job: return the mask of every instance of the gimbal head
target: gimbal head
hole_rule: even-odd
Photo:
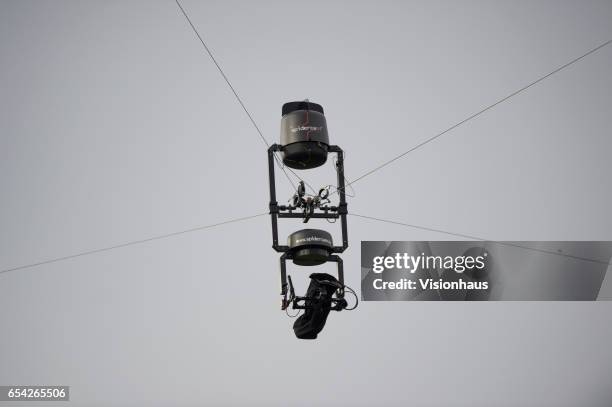
[[[314,276],[320,277],[317,281],[318,285],[329,287],[334,289],[333,294],[337,295],[336,297],[332,297],[328,300],[333,304],[329,310],[340,311],[344,309],[349,305],[344,298],[344,290],[345,286],[341,284],[332,276],[328,274],[321,274],[313,274],[310,276],[311,280]],[[323,300],[323,292],[320,290],[313,290],[313,296],[296,296],[295,293],[292,281],[291,276],[288,276],[290,298],[287,302],[292,304],[292,309],[298,309],[302,310],[317,309],[316,304]],[[324,276],[328,279],[321,279],[320,276]]]

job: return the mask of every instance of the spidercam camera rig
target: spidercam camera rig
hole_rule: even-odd
[[[281,310],[291,308],[305,311],[294,323],[294,331],[297,337],[303,339],[315,339],[324,326],[329,312],[350,309],[344,297],[345,289],[356,293],[344,284],[343,261],[338,254],[343,253],[348,247],[347,216],[347,207],[345,191],[344,160],[343,150],[338,146],[329,144],[326,121],[322,105],[305,101],[285,103],[282,108],[281,131],[280,144],[274,144],[268,148],[268,161],[270,192],[270,201],[269,205],[272,227],[273,249],[280,253],[281,303]],[[307,195],[303,181],[301,181],[289,205],[279,205],[276,196],[275,169],[276,152],[280,153],[284,165],[297,170],[306,170],[315,168],[325,164],[329,153],[336,153],[337,190],[340,202],[335,206],[331,205],[328,187],[321,188],[316,196]],[[297,218],[306,223],[311,219],[340,219],[342,239],[342,245],[334,247],[331,234],[326,231],[318,229],[302,229],[291,234],[287,240],[287,245],[280,245],[278,241],[278,218]],[[314,273],[310,275],[311,282],[305,296],[296,296],[291,278],[287,273],[286,260],[292,260],[294,264],[301,266],[315,266],[330,262],[336,263],[338,277],[323,273]]]

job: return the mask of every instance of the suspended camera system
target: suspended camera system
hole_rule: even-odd
[[[273,248],[278,252],[283,253],[280,258],[281,295],[281,310],[287,310],[289,306],[297,310],[304,310],[303,314],[296,319],[293,328],[297,337],[303,339],[315,339],[324,326],[329,312],[356,308],[347,308],[348,304],[344,298],[345,288],[354,294],[353,290],[344,285],[343,260],[337,254],[342,253],[348,248],[347,217],[347,206],[345,192],[344,161],[343,150],[338,146],[329,144],[329,140],[324,112],[321,105],[307,101],[285,103],[282,108],[280,144],[274,144],[268,148],[268,160],[270,191],[270,202],[269,206],[272,226]],[[339,197],[338,206],[331,206],[328,188],[321,188],[316,196],[307,196],[303,181],[301,181],[289,205],[278,205],[276,195],[274,154],[280,152],[284,165],[297,170],[306,170],[316,168],[326,163],[328,153],[336,153],[337,190]],[[342,246],[334,246],[331,234],[321,229],[302,229],[291,234],[287,240],[287,245],[279,245],[278,240],[278,218],[297,218],[306,223],[311,219],[341,220]],[[314,273],[310,275],[311,281],[305,296],[296,296],[291,278],[287,273],[286,260],[292,260],[294,264],[301,266],[315,266],[330,262],[336,262],[338,277],[323,273]]]

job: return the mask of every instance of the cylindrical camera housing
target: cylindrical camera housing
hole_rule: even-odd
[[[293,254],[293,260],[294,264],[304,266],[313,266],[322,264],[326,262],[333,249],[332,235],[325,231],[317,229],[305,229],[292,233],[288,238],[289,252]]]
[[[318,167],[324,164],[327,159],[329,141],[325,116],[321,105],[306,101],[284,103],[282,110],[280,143],[282,147],[281,153],[284,164],[295,169],[309,169]]]

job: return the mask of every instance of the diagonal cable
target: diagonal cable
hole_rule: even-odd
[[[194,25],[190,18],[178,0],[174,0],[193,31],[203,46],[208,55],[217,68],[223,78],[234,95],[236,99],[248,117],[261,139],[268,148],[270,144],[265,137],[249,111],[246,107],[242,100],[227,76],[214,56],[212,52]],[[290,177],[287,173],[287,168],[283,165],[274,153],[274,159],[296,192],[297,188]],[[303,181],[294,171],[289,168],[288,169],[291,173],[301,181]]]
[[[0,271],[0,274],[11,272],[62,261],[76,258],[98,253],[154,241],[168,238],[180,235],[212,228],[231,223],[234,223],[247,220],[266,215],[268,214],[267,212],[239,218],[237,218],[228,220],[217,223],[188,229],[184,230],[137,240],[97,249],[90,250],[74,254],[29,264],[19,266],[3,270]]]
[[[225,81],[233,93],[236,99],[239,103],[244,111],[247,115],[264,143],[269,147],[270,145],[259,128],[257,124],[250,113],[247,109],[240,97],[217,61],[207,45],[192,22],[188,15],[178,0],[174,0],[189,24],[211,59],[216,66]]]
[[[612,43],[612,40],[609,40],[579,56],[528,84],[502,98],[464,119],[458,122],[439,133],[427,139],[406,151],[368,171],[345,186],[345,188],[355,183],[381,169],[402,158],[408,154],[420,148],[446,134],[469,121],[481,115],[491,109],[517,95],[557,73]]]
[[[444,234],[457,237],[480,241],[485,241],[494,244],[518,248],[531,251],[564,257],[606,265],[609,265],[609,262],[572,255],[541,249],[527,247],[514,243],[488,240],[480,237],[458,233],[427,227],[391,220],[368,216],[354,213],[349,213],[349,215],[365,219],[412,228]]]

